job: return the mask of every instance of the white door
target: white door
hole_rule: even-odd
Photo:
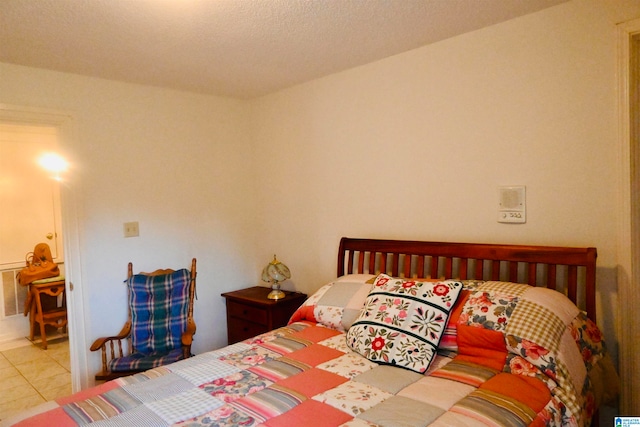
[[[2,270],[0,300],[0,341],[12,339],[28,335],[29,327],[28,318],[23,316],[24,300],[26,296],[26,289],[16,283],[15,273],[25,265],[25,255],[32,250],[37,243],[44,242],[49,245],[55,262],[63,264],[59,184],[38,162],[43,154],[55,152],[57,145],[57,128],[0,124],[0,272]]]

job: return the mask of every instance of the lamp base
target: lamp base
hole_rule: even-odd
[[[284,298],[286,296],[284,292],[279,289],[273,289],[267,296],[268,299],[277,300]]]

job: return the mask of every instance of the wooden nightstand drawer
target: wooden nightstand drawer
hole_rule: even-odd
[[[285,297],[277,301],[267,299],[267,294],[272,290],[268,287],[258,286],[221,294],[226,299],[227,311],[227,332],[229,344],[235,343],[286,325],[288,321],[297,308],[303,304],[307,296],[301,293],[285,291]]]
[[[228,325],[228,341],[231,343],[242,341],[269,331],[268,328],[265,324],[259,324],[237,318],[233,318]]]
[[[245,304],[240,303],[233,301],[227,301],[227,311],[229,316],[234,317],[263,325],[267,325],[268,317],[267,309],[252,306]]]

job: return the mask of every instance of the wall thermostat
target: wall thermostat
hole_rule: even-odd
[[[498,217],[498,222],[505,223],[526,223],[526,186],[500,186],[498,189],[499,196]]]

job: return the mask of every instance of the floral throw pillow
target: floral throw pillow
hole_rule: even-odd
[[[350,348],[373,362],[398,366],[422,373],[427,370],[436,353],[438,344],[447,324],[448,317],[463,287],[462,282],[451,280],[435,282],[396,279],[382,273],[376,278],[360,314],[347,333],[347,343]]]

